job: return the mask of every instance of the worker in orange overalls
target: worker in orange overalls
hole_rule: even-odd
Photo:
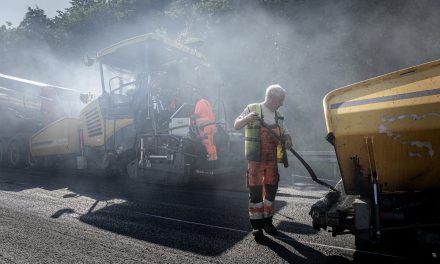
[[[283,104],[285,98],[286,92],[280,85],[271,85],[266,90],[265,102],[251,104],[246,107],[240,116],[236,118],[234,125],[235,129],[240,129],[245,127],[245,151],[248,162],[247,179],[249,194],[249,218],[253,230],[252,233],[257,241],[264,237],[263,230],[270,235],[276,234],[277,230],[272,222],[274,211],[274,205],[279,179],[278,168],[277,163],[282,161],[282,152],[280,151],[280,143],[269,131],[270,128],[277,136],[284,138],[285,146],[289,150],[292,146],[292,141],[288,131],[284,124],[284,118],[278,110]],[[261,126],[261,121],[265,122],[267,127]]]
[[[207,153],[207,160],[212,161],[217,160],[217,153],[216,146],[214,140],[214,135],[216,131],[215,118],[212,106],[210,102],[203,96],[199,94],[195,94],[197,100],[194,113],[196,126],[199,126],[199,135],[201,136],[203,145],[204,145]]]

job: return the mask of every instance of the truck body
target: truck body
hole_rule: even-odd
[[[324,110],[328,134],[327,139],[334,147],[341,174],[341,182],[337,185],[342,195],[330,192],[312,207],[311,214],[315,229],[331,228],[333,235],[351,233],[355,235],[356,245],[360,247],[374,244],[395,247],[404,252],[408,246],[438,253],[440,249],[440,122],[440,60],[390,73],[338,89],[327,94],[324,99]]]
[[[13,76],[0,73],[0,109],[1,113],[0,122],[0,167],[22,168],[28,165],[32,162],[29,153],[29,140],[31,136],[45,126],[66,115],[61,105],[63,100],[67,99],[65,92],[70,94],[79,92],[72,89],[41,83]]]

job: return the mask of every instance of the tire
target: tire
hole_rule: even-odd
[[[6,144],[4,140],[0,140],[0,168],[3,168],[7,166],[6,151]]]
[[[6,152],[7,156],[7,166],[10,168],[24,168],[26,164],[27,156],[27,149],[26,149],[23,141],[19,139],[13,139],[9,144]]]

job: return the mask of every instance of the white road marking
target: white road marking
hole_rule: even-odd
[[[354,249],[329,245],[318,243],[310,242],[288,238],[278,237],[280,236],[273,236],[276,238],[282,240],[291,241],[310,245],[329,248],[345,251],[353,252],[358,252],[366,254],[375,255],[386,257],[402,259],[406,259],[404,257],[398,256],[367,251],[359,250]],[[219,226],[207,224],[184,220],[156,215],[145,213],[141,213],[141,214],[154,218],[177,222],[189,224],[201,226],[218,229],[236,232],[241,233],[248,234],[251,232],[244,230]]]

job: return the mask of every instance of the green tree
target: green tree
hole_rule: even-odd
[[[37,6],[34,8],[28,7],[28,11],[27,11],[23,20],[19,25],[17,29],[18,34],[22,34],[26,38],[35,41],[44,42],[48,42],[52,41],[52,37],[51,30],[53,23],[50,19],[48,19],[43,9],[41,9]]]

